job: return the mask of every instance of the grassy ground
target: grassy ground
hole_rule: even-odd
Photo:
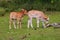
[[[28,29],[27,26],[27,18],[29,17],[24,16],[24,19],[22,21],[23,25],[22,23],[22,28],[21,29],[17,29],[11,28],[13,29],[9,30],[8,25],[9,25],[8,20],[9,22],[9,15],[5,15],[4,17],[0,17],[0,40],[60,40],[60,28],[54,29],[53,27],[45,28],[46,29],[42,28],[41,22],[40,24],[40,28],[36,30],[32,29],[33,28]],[[60,22],[60,12],[47,12],[48,14],[47,15],[49,16],[50,20],[49,22],[51,23],[56,22]],[[36,22],[35,21],[37,20],[33,19],[33,24],[35,29],[36,25]],[[53,14],[52,15],[52,13],[53,13]]]

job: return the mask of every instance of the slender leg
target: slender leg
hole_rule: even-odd
[[[21,20],[17,20],[17,29],[20,28],[21,28]]]
[[[28,29],[29,27],[30,25],[33,29],[32,21],[31,17],[28,21]]]
[[[33,29],[32,20],[33,19],[30,19],[31,24],[30,22],[30,24]]]
[[[15,29],[16,29],[16,20],[13,20],[13,24]]]
[[[37,19],[37,27],[39,27],[39,19]]]
[[[21,19],[19,22],[19,26],[21,29],[22,22],[21,24]]]
[[[29,29],[30,24],[30,20],[28,20],[28,24],[27,26]]]
[[[42,20],[43,27],[46,28],[45,24]]]
[[[9,29],[11,29],[12,20],[10,20],[9,23]]]
[[[17,20],[17,30],[19,27],[19,20]]]

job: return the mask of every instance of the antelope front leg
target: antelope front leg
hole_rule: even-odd
[[[19,20],[17,20],[17,30],[19,27]]]
[[[21,28],[21,20],[17,20],[17,29],[20,28]]]
[[[37,19],[37,26],[39,29],[39,19]]]
[[[22,24],[20,20],[19,27],[20,27],[20,29]]]
[[[30,20],[28,20],[27,28],[28,27],[29,29],[30,24]]]
[[[32,20],[32,18],[29,18],[28,22],[28,26],[27,24],[28,28],[29,28],[30,25],[33,29]]]
[[[27,25],[29,29],[29,27],[30,25],[33,29],[32,20],[28,20],[28,25]]]
[[[10,19],[9,24],[9,29],[11,29],[11,27],[12,21]]]
[[[46,28],[46,26],[44,22],[42,22],[43,26],[43,28]]]
[[[16,20],[13,20],[13,24],[15,29],[16,29]]]
[[[32,20],[33,19],[30,19],[31,24],[30,22],[30,24],[33,29]]]

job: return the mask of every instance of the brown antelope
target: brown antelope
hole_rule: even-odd
[[[26,14],[27,11],[23,9],[20,12],[12,12],[10,13],[9,29],[11,29],[11,26],[13,22],[13,24],[15,29],[18,28],[18,25],[21,28],[21,21],[23,16],[24,16],[24,14]],[[17,24],[17,27],[16,27],[16,24]],[[16,22],[17,22],[17,23]]]
[[[37,27],[39,27],[39,21],[41,20],[44,28],[46,28],[46,24],[48,24],[49,18],[50,17],[48,17],[41,11],[36,10],[32,10],[28,12],[28,16],[29,18],[28,23],[27,27],[28,25],[28,29],[30,25],[33,29],[32,20],[32,18],[36,18],[37,20]]]

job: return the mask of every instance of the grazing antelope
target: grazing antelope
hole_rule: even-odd
[[[28,17],[29,17],[28,21],[28,25],[27,25],[29,29],[29,25],[30,26],[33,28],[32,22],[32,18],[36,18],[37,20],[37,27],[39,27],[39,21],[41,20],[44,28],[46,28],[46,25],[48,25],[49,17],[48,17],[41,11],[36,10],[32,10],[28,12]]]
[[[21,28],[21,21],[23,16],[24,16],[24,14],[26,14],[27,11],[23,9],[20,12],[12,12],[10,13],[9,29],[11,29],[11,26],[13,22],[13,24],[15,29],[18,28],[18,25]],[[16,24],[17,24],[17,27],[16,27]],[[17,22],[17,23],[16,22]]]

